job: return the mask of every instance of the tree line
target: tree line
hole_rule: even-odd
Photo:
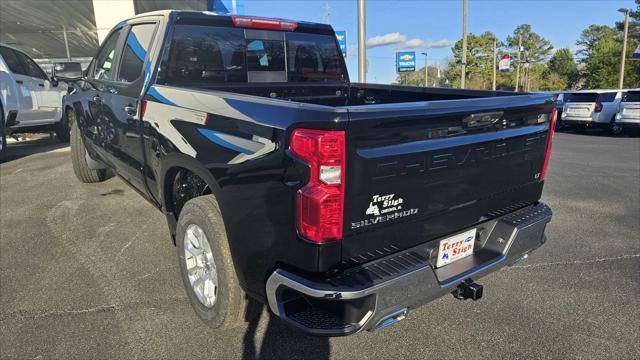
[[[514,90],[516,81],[516,68],[518,60],[518,45],[521,37],[519,91],[558,91],[572,89],[596,89],[617,88],[622,48],[624,22],[611,25],[592,25],[582,31],[580,38],[576,42],[577,51],[573,52],[568,48],[555,49],[551,42],[535,32],[529,24],[518,25],[505,40],[499,39],[492,32],[485,32],[478,35],[471,33],[467,35],[466,87],[477,89],[492,89],[494,55],[494,40],[497,47],[497,59],[507,53],[511,55],[511,65],[512,71],[504,73],[496,71],[496,89],[501,90]],[[630,10],[624,84],[625,88],[640,88],[640,60],[629,60],[640,42],[640,0],[636,0],[636,10]],[[429,85],[460,88],[462,48],[462,40],[458,40],[452,48],[453,55],[442,69],[429,65],[428,70]],[[399,74],[396,81],[401,84],[424,85],[424,66],[412,73]]]

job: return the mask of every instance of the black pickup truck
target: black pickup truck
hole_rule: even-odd
[[[552,212],[540,199],[549,158],[555,118],[553,95],[351,83],[333,31],[329,25],[242,16],[224,16],[206,12],[166,11],[139,15],[116,25],[83,75],[74,63],[57,64],[58,77],[72,82],[63,106],[71,127],[71,151],[74,173],[82,183],[100,182],[112,171],[166,215],[187,293],[197,314],[212,328],[225,329],[244,322],[245,303],[252,299],[268,304],[271,311],[285,322],[308,334],[335,336],[386,327],[404,318],[409,310],[451,292],[459,299],[479,299],[483,288],[472,280],[521,260],[546,241],[544,231]]]

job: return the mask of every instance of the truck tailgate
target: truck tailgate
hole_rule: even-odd
[[[362,262],[472,227],[481,222],[538,201],[542,190],[541,173],[544,161],[551,114],[554,107],[552,94],[536,94],[472,99],[361,106],[349,107],[350,122],[346,132],[347,140],[345,224],[342,252],[343,261]]]

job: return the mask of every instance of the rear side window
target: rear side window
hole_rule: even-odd
[[[24,68],[15,51],[9,48],[3,47],[0,46],[0,54],[11,72],[17,74],[26,75],[26,71]]]
[[[640,102],[640,91],[629,91],[624,95],[623,100],[625,102]]]
[[[613,102],[615,99],[617,94],[616,92],[612,92],[610,93],[601,93],[599,96],[599,101],[602,102]]]
[[[124,82],[133,82],[142,77],[142,73],[144,62],[152,41],[156,25],[153,23],[145,24],[133,25],[127,37],[124,48],[119,73],[118,80]]]
[[[161,68],[166,83],[196,83],[205,84],[263,82],[299,82],[303,81],[332,82],[345,80],[342,57],[334,37],[327,35],[261,30],[188,25],[176,25],[168,53],[164,58]]]
[[[98,80],[108,80],[112,78],[112,72],[115,66],[114,62],[115,58],[116,47],[121,30],[122,29],[118,29],[109,36],[101,50],[96,59],[95,67],[93,77]]]

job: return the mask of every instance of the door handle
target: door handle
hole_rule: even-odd
[[[137,111],[137,108],[134,106],[130,104],[124,106],[123,110],[129,115],[133,116],[136,115]]]
[[[19,84],[23,84],[23,81],[21,80],[16,80],[16,83]]]
[[[92,100],[96,103],[101,103],[102,101],[101,97],[97,95],[93,96]]]
[[[39,83],[38,86],[40,87],[44,87],[44,84],[43,83]]]

